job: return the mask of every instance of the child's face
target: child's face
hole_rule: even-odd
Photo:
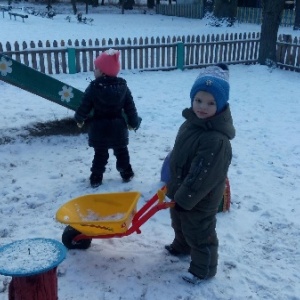
[[[205,119],[215,115],[215,114],[217,110],[217,106],[214,98],[212,94],[203,91],[199,91],[195,96],[192,104],[192,108],[197,117],[201,119]]]

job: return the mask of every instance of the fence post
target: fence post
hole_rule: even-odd
[[[75,48],[67,48],[68,58],[68,62],[69,74],[75,74],[76,72],[75,54]]]
[[[177,68],[183,70],[184,68],[184,43],[182,42],[178,42],[177,47]]]

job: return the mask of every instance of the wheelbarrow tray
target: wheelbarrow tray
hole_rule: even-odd
[[[123,233],[127,231],[137,210],[137,203],[140,196],[139,192],[132,191],[132,192],[109,193],[105,194],[89,194],[72,199],[59,208],[56,214],[56,218],[60,223],[68,224],[80,232],[88,236],[92,236],[116,234]]]

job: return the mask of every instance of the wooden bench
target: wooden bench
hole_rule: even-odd
[[[12,8],[13,7],[9,6],[0,5],[0,11],[2,11],[3,17],[4,19],[4,12],[7,12],[11,10]]]
[[[24,23],[24,19],[29,17],[27,16],[29,15],[19,14],[21,13],[8,12],[9,16],[10,14],[10,20],[13,15],[16,21],[16,17],[21,17]]]

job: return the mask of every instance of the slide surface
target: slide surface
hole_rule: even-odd
[[[0,79],[8,83],[32,93],[70,109],[76,111],[81,102],[83,92],[50,76],[38,71],[23,64],[5,55],[0,53]]]

